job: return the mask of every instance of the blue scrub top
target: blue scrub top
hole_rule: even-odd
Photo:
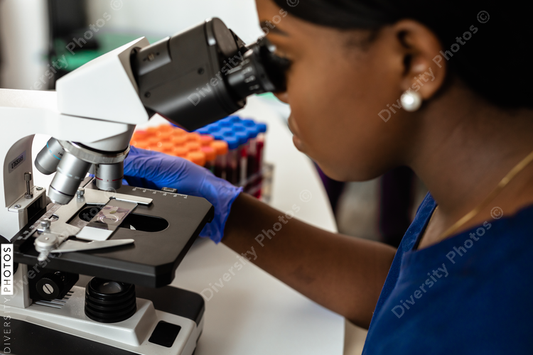
[[[364,349],[363,355],[420,354],[533,354],[533,206],[527,207],[510,217],[502,216],[502,210],[495,207],[491,218],[479,226],[421,250],[413,250],[426,226],[436,206],[434,199],[428,194],[419,209],[416,218],[406,233],[394,259],[374,312]]]

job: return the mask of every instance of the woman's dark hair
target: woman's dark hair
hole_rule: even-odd
[[[520,2],[516,0],[498,1],[463,0],[287,0],[272,0],[292,15],[306,21],[316,24],[339,29],[377,29],[404,19],[410,19],[420,22],[434,32],[439,39],[443,48],[442,53],[435,53],[434,64],[447,62],[450,70],[458,75],[470,88],[489,101],[499,106],[509,108],[533,108],[533,72],[529,57],[533,28],[528,2]]]

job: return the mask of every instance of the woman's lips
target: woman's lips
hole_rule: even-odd
[[[293,143],[295,146],[299,151],[303,151],[303,144],[299,137],[298,137],[295,135],[293,135]]]
[[[293,135],[293,142],[296,148],[301,151],[302,147],[303,147],[303,143],[299,137],[298,134],[297,124],[296,124],[294,119],[292,115],[288,118],[288,123],[289,129]]]

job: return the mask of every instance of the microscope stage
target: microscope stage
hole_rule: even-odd
[[[46,214],[31,222],[14,237],[14,248],[15,262],[27,264],[30,271],[32,266],[109,279],[147,287],[160,287],[170,284],[174,278],[175,271],[202,229],[212,218],[214,210],[211,204],[203,198],[183,195],[176,193],[126,186],[122,186],[116,193],[153,199],[150,205],[139,204],[125,219],[109,240],[134,239],[134,244],[104,249],[80,252],[70,252],[50,255],[48,259],[42,262],[37,261],[39,253],[35,250],[34,243],[36,232],[35,224],[48,215]],[[88,205],[80,210],[76,210],[70,221],[78,221],[85,210],[95,207]],[[85,189],[95,189],[92,182]],[[53,208],[58,206],[48,205]]]

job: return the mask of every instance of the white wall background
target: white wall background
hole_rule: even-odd
[[[107,12],[113,16],[106,26],[107,30],[124,30],[135,33],[164,37],[171,35],[193,26],[211,17],[219,17],[246,42],[253,41],[262,34],[259,28],[255,4],[255,0],[197,0],[193,1],[187,0],[91,0],[89,7],[89,18],[95,21]]]
[[[2,50],[3,62],[0,75],[0,87],[20,89],[30,89],[42,75],[47,65],[45,58],[48,46],[48,36],[47,5],[45,0],[0,0],[0,43]]]
[[[94,23],[107,12],[112,17],[101,30],[132,33],[140,36],[147,35],[157,38],[169,36],[195,25],[211,17],[219,17],[246,42],[255,41],[261,34],[258,22],[254,0],[89,0],[89,22]],[[0,45],[2,45],[3,59],[0,87],[23,89],[30,89],[46,70],[47,64],[44,58],[48,47],[47,0],[0,0]]]

